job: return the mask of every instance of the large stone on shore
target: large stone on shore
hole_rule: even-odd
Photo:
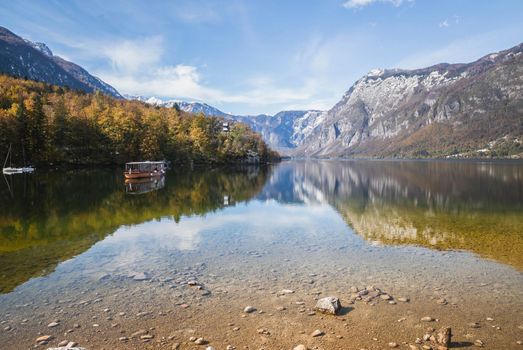
[[[437,332],[436,337],[436,342],[438,345],[442,345],[446,347],[450,346],[452,334],[451,329],[450,327],[443,327]]]
[[[300,344],[296,346],[292,349],[295,350],[308,350],[306,346],[302,344]]]
[[[246,306],[244,309],[244,313],[253,313],[255,311],[257,311],[255,310],[257,309],[252,306]]]
[[[336,315],[340,312],[341,308],[341,304],[338,298],[330,296],[331,297],[326,297],[318,300],[315,309],[320,312],[329,314]]]

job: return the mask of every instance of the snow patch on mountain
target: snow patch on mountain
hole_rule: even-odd
[[[52,57],[53,55],[52,51],[50,49],[45,43],[37,42],[33,42],[29,40],[25,39],[24,39],[26,43],[27,43],[37,50],[49,57]]]

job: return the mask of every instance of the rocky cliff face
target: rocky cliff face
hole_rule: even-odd
[[[254,130],[260,133],[269,145],[275,149],[283,153],[292,152],[296,147],[300,146],[316,127],[322,122],[325,112],[314,110],[301,110],[297,111],[282,111],[272,116],[268,115],[248,116],[235,116],[231,119],[248,124]]]
[[[118,91],[111,86],[100,79],[90,74],[83,68],[73,63],[53,55],[52,51],[43,43],[35,43],[21,38],[5,28],[0,27],[0,73],[7,74],[13,76],[31,79],[55,85],[64,86],[88,92],[100,91],[116,98],[122,98]]]
[[[380,157],[397,156],[417,157],[467,155],[478,155],[495,152],[501,145],[511,153],[522,152],[523,132],[523,44],[511,49],[486,56],[470,64],[442,64],[419,70],[373,70],[356,82],[326,115],[325,120],[307,136],[293,154],[301,156],[376,156]]]

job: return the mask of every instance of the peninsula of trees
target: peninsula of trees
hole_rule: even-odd
[[[261,163],[279,158],[278,154],[270,150],[261,137],[244,124],[232,123],[228,131],[223,131],[223,119],[184,112],[176,108],[154,107],[141,102],[116,99],[100,93],[89,93],[29,80],[0,75],[0,154],[5,153],[12,144],[13,163],[52,164],[94,165],[111,164],[120,164],[130,161],[158,159],[166,159],[176,163],[230,163],[244,161],[250,155],[257,154]]]

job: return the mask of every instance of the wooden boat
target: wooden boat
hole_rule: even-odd
[[[12,148],[10,144],[9,148],[2,170],[3,174],[7,175],[11,175],[23,173],[30,173],[34,171],[34,167],[29,166],[19,167],[12,167],[11,164],[11,156],[12,158],[11,152]],[[9,160],[10,167],[6,167],[6,166]],[[24,155],[24,164],[25,162],[25,153]]]
[[[7,168],[3,168],[3,174],[8,175],[19,174],[25,172],[21,169],[23,168],[19,168],[5,167]]]
[[[152,177],[163,176],[166,172],[166,161],[146,161],[144,162],[132,162],[126,163],[124,175],[126,179],[132,179]]]

